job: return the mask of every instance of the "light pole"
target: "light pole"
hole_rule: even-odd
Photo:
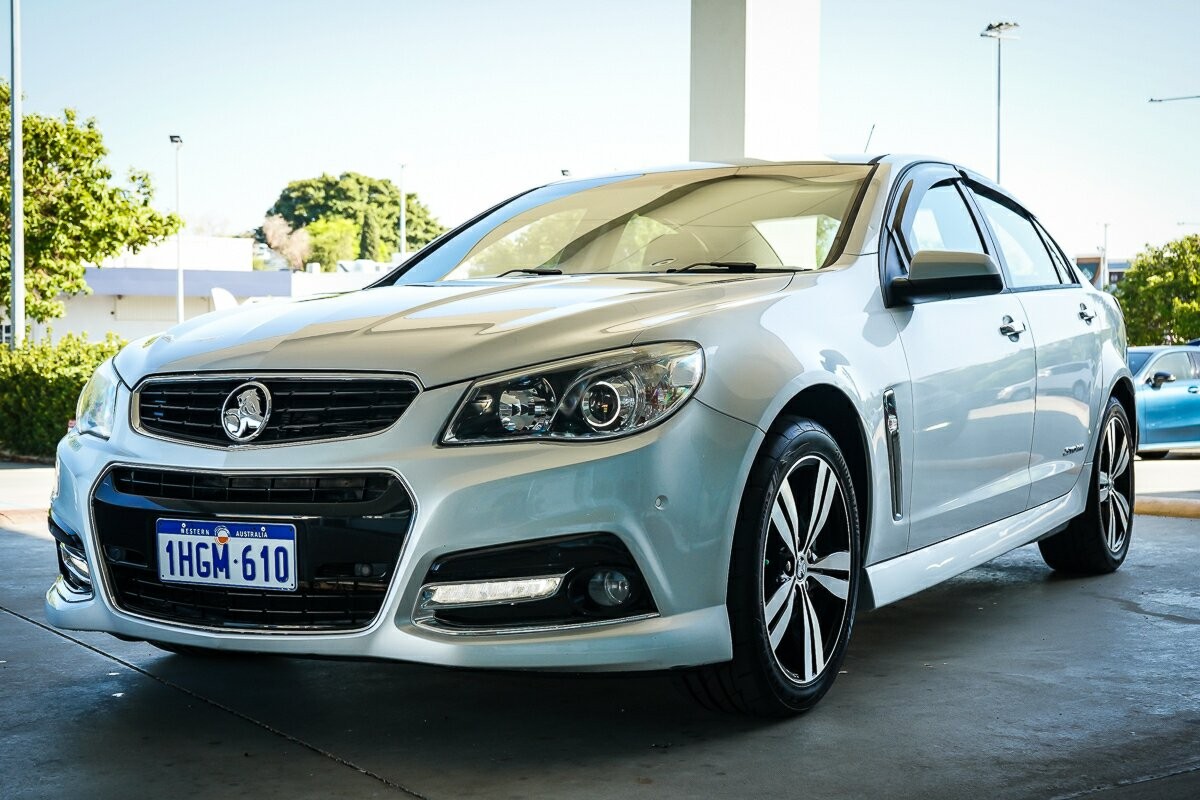
[[[184,281],[181,254],[181,241],[182,219],[180,203],[180,152],[183,145],[182,136],[172,133],[168,138],[175,148],[175,212],[181,221],[181,227],[176,234],[176,276],[177,324],[185,321],[184,296]]]
[[[23,343],[25,335],[24,237],[23,224],[23,147],[21,59],[20,50],[20,0],[10,0],[11,22],[11,165],[11,309],[10,314],[11,332],[10,347],[15,350]]]
[[[1004,34],[1019,27],[1018,23],[1001,21],[989,24],[979,35],[984,38],[994,38],[997,43],[996,111],[996,170],[995,179],[998,184],[1001,178],[1000,174],[1001,152],[1001,85],[1002,63],[1002,41],[1006,39],[1013,39],[1017,37]]]
[[[399,180],[400,202],[398,226],[398,243],[399,261],[403,262],[405,258],[406,248],[406,202],[404,184],[404,173],[406,164],[400,163]]]

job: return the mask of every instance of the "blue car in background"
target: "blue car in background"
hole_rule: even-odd
[[[1186,346],[1134,347],[1128,349],[1128,363],[1135,380],[1138,436],[1138,454],[1145,459],[1163,459],[1171,449],[1200,448],[1200,347]]]

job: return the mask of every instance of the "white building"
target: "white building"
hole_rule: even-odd
[[[49,333],[56,339],[67,333],[86,334],[93,342],[111,331],[128,340],[162,331],[176,323],[176,242],[171,238],[164,243],[110,259],[99,267],[87,267],[85,279],[92,293],[63,297],[66,315],[47,324],[31,323],[33,338],[42,339]],[[356,261],[351,270],[329,273],[280,270],[253,270],[253,239],[182,235],[180,242],[180,262],[184,270],[185,316],[190,319],[231,302],[225,292],[237,303],[257,302],[355,290],[375,280],[394,265],[378,265],[375,269]]]

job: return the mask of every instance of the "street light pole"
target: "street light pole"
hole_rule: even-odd
[[[996,161],[995,179],[998,184],[1001,179],[1001,98],[1002,58],[1002,40],[1016,37],[1004,35],[1009,31],[1019,27],[1018,22],[992,22],[979,35],[984,38],[994,38],[997,43],[996,107]]]
[[[15,350],[21,346],[25,337],[25,297],[23,207],[23,140],[20,15],[20,0],[10,0],[11,24],[11,164],[11,309],[10,314],[11,332],[10,347]]]
[[[180,201],[180,152],[183,145],[183,141],[180,135],[173,134],[168,137],[175,148],[175,214],[181,218],[181,227],[175,235],[176,243],[176,276],[177,324],[185,321],[184,294],[184,280],[181,253],[181,242],[182,220]]]

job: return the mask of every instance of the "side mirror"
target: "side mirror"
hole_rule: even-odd
[[[891,296],[897,301],[910,303],[917,298],[935,299],[931,296],[967,297],[1000,293],[1004,288],[999,266],[989,254],[967,252],[923,250],[917,252],[912,258],[907,275],[894,278],[890,285]]]
[[[1177,381],[1175,375],[1163,371],[1159,371],[1154,373],[1152,377],[1146,381],[1150,383],[1154,389],[1160,389],[1164,383]]]

